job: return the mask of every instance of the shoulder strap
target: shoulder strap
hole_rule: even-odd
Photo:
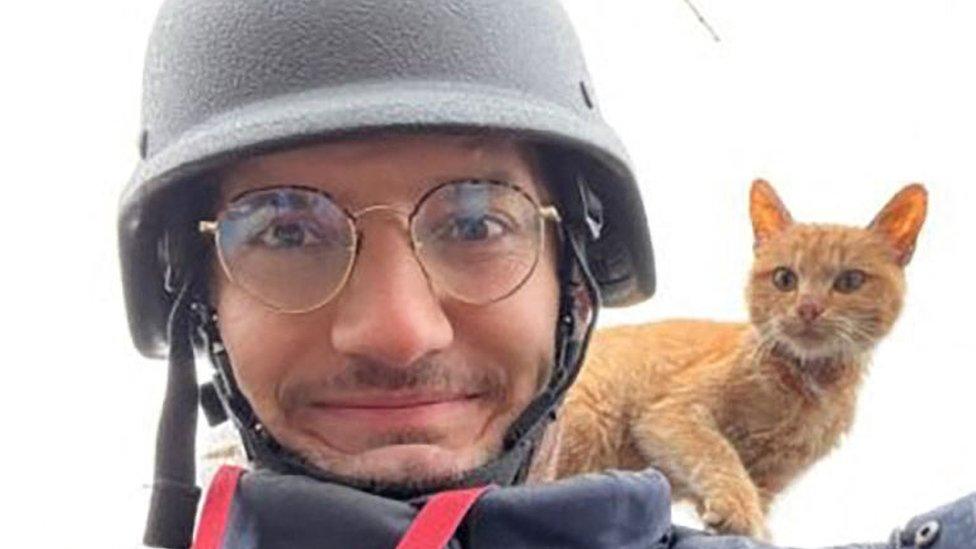
[[[432,497],[420,511],[395,549],[443,549],[452,537],[465,516],[477,500],[489,487],[483,486],[475,488],[442,492]]]
[[[221,549],[232,503],[240,477],[245,470],[239,467],[225,465],[220,467],[208,489],[198,528],[196,538],[191,549]]]

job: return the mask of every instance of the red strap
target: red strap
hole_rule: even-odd
[[[445,547],[452,537],[465,516],[476,501],[489,487],[485,486],[475,488],[442,492],[432,497],[420,511],[395,549],[441,549]]]
[[[194,543],[191,549],[220,549],[227,524],[230,509],[239,479],[244,469],[237,467],[224,465],[219,468],[208,490]]]

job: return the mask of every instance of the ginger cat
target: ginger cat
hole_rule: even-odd
[[[751,185],[750,208],[755,238],[755,257],[746,293],[751,323],[674,320],[599,330],[594,334],[583,370],[567,397],[558,425],[560,438],[556,469],[559,477],[609,468],[640,469],[654,465],[671,481],[674,498],[692,501],[706,525],[720,532],[767,537],[764,518],[774,497],[802,472],[833,448],[852,424],[858,388],[873,348],[889,331],[900,312],[905,291],[904,268],[910,261],[926,213],[927,193],[920,184],[909,185],[897,193],[866,228],[795,223],[771,186],[760,179]]]

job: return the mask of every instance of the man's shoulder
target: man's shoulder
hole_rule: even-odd
[[[976,491],[966,496],[928,512],[918,515],[910,520],[902,527],[895,528],[886,541],[873,543],[856,543],[832,548],[836,549],[976,549]],[[738,536],[718,536],[687,528],[676,526],[673,531],[670,549],[787,549],[749,538]]]

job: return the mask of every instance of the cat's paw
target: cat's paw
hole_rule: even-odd
[[[721,534],[745,535],[762,540],[768,541],[770,536],[765,524],[765,520],[758,497],[749,497],[745,494],[741,495],[723,494],[723,495],[706,499],[701,506],[700,514],[703,522],[707,527]]]

